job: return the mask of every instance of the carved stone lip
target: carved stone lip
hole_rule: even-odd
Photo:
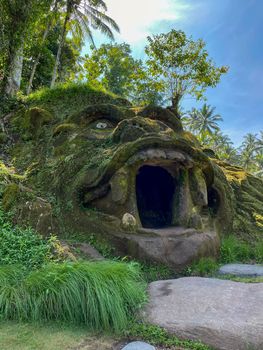
[[[111,182],[114,175],[118,172],[120,168],[124,167],[128,167],[135,168],[137,173],[137,169],[145,165],[153,165],[167,167],[171,167],[175,164],[179,165],[183,165],[185,167],[190,167],[193,165],[193,161],[190,156],[178,150],[174,150],[171,148],[154,148],[150,147],[142,150],[133,155],[114,172],[107,182],[101,183],[97,186],[90,189],[88,188],[84,189],[85,194],[83,197],[83,201],[86,203],[91,202],[106,195],[111,187]]]
[[[88,191],[94,189],[100,185],[108,183],[114,174],[118,170],[126,164],[130,165],[137,162],[142,164],[150,160],[171,162],[174,161],[183,161],[184,158],[185,165],[189,164],[193,161],[197,165],[207,174],[208,182],[213,182],[213,168],[208,156],[205,155],[201,150],[196,148],[193,144],[187,142],[184,138],[180,137],[174,139],[168,138],[162,138],[154,136],[150,136],[141,138],[133,142],[126,144],[119,148],[110,161],[101,169],[96,169],[91,173],[83,174],[82,179],[78,179],[78,187],[84,188]]]
[[[193,164],[192,158],[184,152],[176,149],[170,148],[155,148],[149,147],[135,154],[129,158],[125,165],[130,166],[135,166],[137,165],[142,166],[147,164],[166,165],[177,163],[178,164],[184,164],[184,166],[189,167]]]

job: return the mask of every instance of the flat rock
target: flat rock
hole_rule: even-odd
[[[259,350],[263,350],[263,283],[244,283],[218,279],[195,277],[187,277],[174,280],[158,281],[154,282],[149,285],[149,302],[145,309],[145,321],[161,326],[177,336],[186,339],[199,340],[215,349],[222,350],[249,350],[247,349]]]
[[[139,259],[158,262],[168,265],[178,272],[183,270],[189,265],[202,257],[213,256],[217,256],[220,246],[220,242],[218,234],[214,231],[201,232],[193,228],[173,227],[161,229],[137,229],[140,234],[116,233],[115,235],[119,240],[119,246],[126,246],[127,248],[126,254],[137,257]]]
[[[239,264],[228,264],[223,266],[219,269],[218,273],[222,275],[234,275],[240,277],[258,277],[263,276],[263,265],[259,265]]]
[[[155,347],[152,346],[144,342],[139,341],[135,341],[133,342],[132,342],[126,345],[122,350],[155,350]]]

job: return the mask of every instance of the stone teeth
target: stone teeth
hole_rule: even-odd
[[[164,159],[182,161],[186,161],[187,159],[185,155],[178,151],[171,150],[153,149],[146,149],[148,150],[141,151],[130,158],[127,164],[131,165],[139,161],[142,161]]]
[[[149,159],[166,159],[166,155],[164,151],[159,149],[150,149],[146,151],[147,157]]]
[[[177,151],[171,150],[167,150],[166,153],[167,158],[169,159],[173,159],[173,160],[175,159],[180,161],[184,161],[186,159],[184,155],[181,153]]]

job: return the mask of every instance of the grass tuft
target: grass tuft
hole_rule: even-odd
[[[244,263],[254,262],[259,263],[263,263],[263,241],[262,239],[254,241],[253,243],[248,243],[233,235],[230,235],[222,240],[220,254],[220,262],[224,264],[229,263],[237,262]]]
[[[202,258],[197,262],[193,264],[189,269],[188,267],[188,274],[190,274],[194,276],[210,276],[212,275],[218,270],[219,266],[215,259],[209,257],[205,257],[203,258]]]
[[[84,324],[91,330],[111,330],[118,332],[124,329],[133,313],[145,300],[145,288],[138,265],[106,261],[102,262],[83,262],[55,264],[53,263],[26,274],[16,266],[0,266],[0,313],[4,319],[31,321],[64,321],[76,324]]]
[[[168,348],[176,346],[181,348],[179,349],[204,350],[212,350],[210,347],[200,342],[189,340],[182,340],[173,335],[169,334],[167,330],[158,326],[149,324],[139,323],[132,323],[127,333],[128,337],[132,339],[141,339],[154,345],[159,345],[157,346]]]

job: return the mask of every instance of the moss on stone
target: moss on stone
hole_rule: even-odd
[[[219,165],[224,174],[227,181],[233,194],[232,199],[233,206],[232,210],[233,214],[233,229],[234,233],[248,240],[254,239],[258,237],[262,237],[263,231],[262,219],[263,211],[263,181],[248,173],[243,169],[220,161],[216,161],[217,165]]]
[[[2,206],[5,211],[9,211],[17,200],[19,195],[20,190],[18,185],[15,183],[11,183],[7,185],[3,193],[2,200]]]
[[[38,106],[47,110],[54,115],[57,120],[64,120],[68,117],[81,111],[89,105],[109,103],[120,106],[125,106],[129,107],[130,103],[126,100],[104,90],[99,90],[87,84],[73,83],[66,84],[58,84],[55,88],[51,89],[45,88],[31,94],[25,101],[31,106]]]
[[[48,111],[38,107],[33,107],[26,110],[22,109],[18,111],[13,119],[12,123],[16,131],[22,134],[22,138],[25,140],[32,138],[36,139],[40,135],[41,129],[43,125],[52,122],[53,117]]]
[[[160,120],[164,122],[173,129],[178,132],[183,130],[182,124],[180,120],[176,115],[166,108],[167,109],[158,106],[154,106],[150,105],[138,111],[137,115],[146,118],[155,119]]]
[[[97,104],[90,105],[84,109],[80,112],[73,115],[69,118],[69,120],[80,125],[84,126],[93,121],[94,120],[103,119],[107,119],[111,121],[118,122],[125,118],[131,118],[135,116],[134,112],[130,109],[125,107],[113,105],[109,103],[103,103]]]
[[[5,144],[7,142],[8,138],[7,134],[3,132],[0,132],[0,144]]]
[[[76,128],[76,125],[73,123],[63,123],[58,125],[54,128],[53,135],[54,136],[56,136],[62,133],[68,133],[72,131]]]
[[[218,229],[222,234],[233,232],[249,239],[261,235],[263,226],[262,189],[262,181],[245,172],[242,168],[234,167],[220,161],[212,154],[203,150],[195,136],[183,130],[180,119],[169,110],[159,107],[148,107],[141,109],[132,109],[128,102],[104,91],[97,91],[87,85],[72,85],[67,87],[59,86],[52,90],[43,90],[31,95],[26,101],[26,107],[19,110],[14,118],[13,129],[17,142],[10,151],[10,155],[16,167],[26,174],[24,180],[27,186],[33,189],[35,195],[43,198],[52,205],[52,210],[60,223],[60,231],[86,230],[107,235],[119,229],[123,208],[129,200],[131,191],[134,191],[137,168],[131,162],[133,157],[149,149],[174,150],[185,156],[185,161],[175,160],[169,166],[187,171],[179,176],[183,187],[189,188],[179,194],[186,197],[182,201],[186,211],[180,221],[174,223],[187,225],[193,219],[198,227],[199,212],[205,204],[205,189],[217,191],[221,200],[215,221]],[[15,170],[0,164],[0,179],[6,177],[5,185],[18,183]],[[99,130],[96,134],[90,126],[91,122],[102,118],[109,119],[113,126],[107,131]],[[102,193],[108,196],[104,204],[96,203],[101,213],[95,215],[93,203]],[[88,210],[82,207],[84,196],[93,200]],[[108,185],[117,188],[118,195],[108,194]],[[118,171],[123,168],[128,169],[127,174],[114,178]],[[27,198],[26,192],[19,195],[19,205]],[[113,211],[114,217],[103,212],[104,207]],[[143,132],[135,133],[136,129],[142,128]],[[131,208],[131,213],[136,217],[135,209]],[[191,169],[199,169],[194,175]],[[141,160],[136,160],[138,167]]]

